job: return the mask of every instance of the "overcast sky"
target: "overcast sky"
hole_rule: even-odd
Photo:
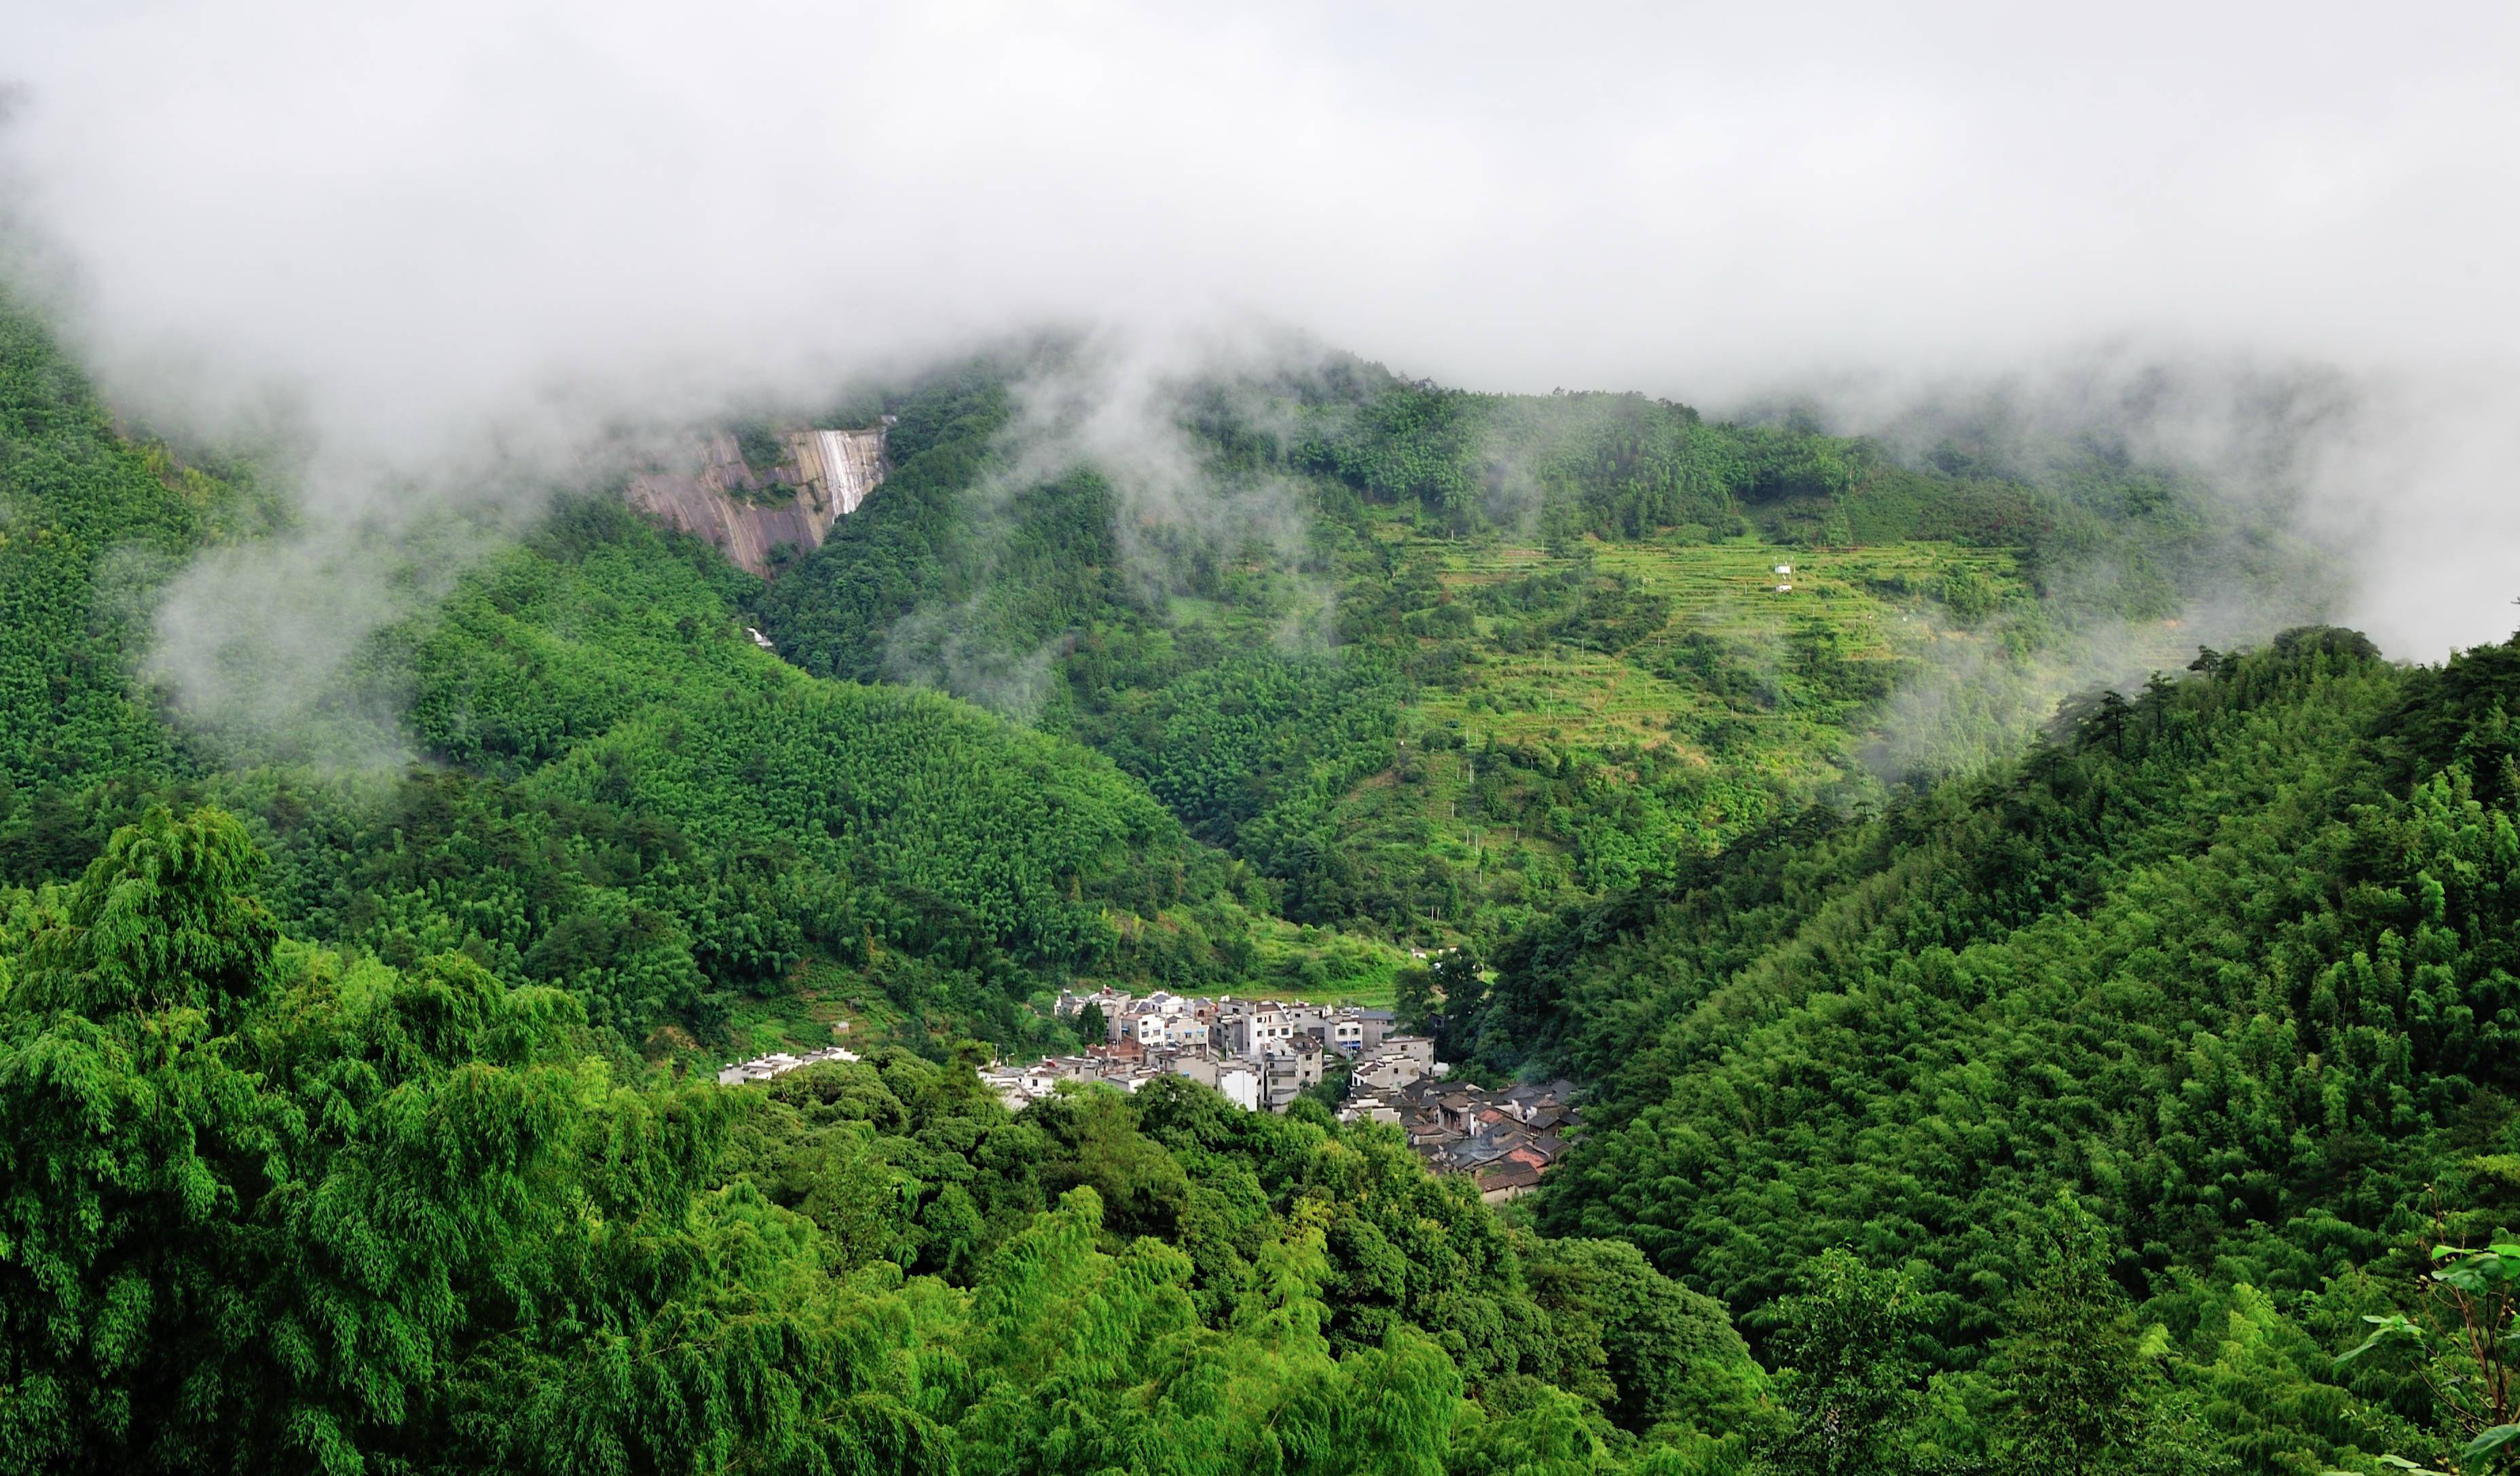
[[[20,235],[74,291],[71,325],[115,393],[154,412],[288,387],[330,440],[388,459],[418,457],[498,421],[672,408],[1049,318],[1164,326],[1257,314],[1444,381],[1490,388],[1634,387],[1718,407],[1797,383],[2026,372],[2105,341],[2222,362],[2323,363],[2389,388],[2392,424],[2337,448],[2322,482],[2331,517],[2372,515],[2364,623],[2405,655],[2508,635],[2520,546],[2520,6],[2498,4],[1409,5],[835,4],[595,0],[1,4],[17,102],[0,152]]]

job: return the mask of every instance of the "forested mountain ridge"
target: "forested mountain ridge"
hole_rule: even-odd
[[[2455,1424],[2442,1391],[2328,1361],[2362,1336],[2361,1319],[2394,1312],[2406,1246],[2485,1236],[2520,1213],[2520,882],[2510,710],[2520,692],[2520,646],[2483,647],[2437,669],[2391,666],[2352,633],[2308,629],[2248,654],[2204,653],[2184,680],[2158,679],[2132,702],[2104,693],[2019,762],[1852,821],[1817,814],[1515,939],[1485,997],[1442,1003],[1454,1047],[1504,1067],[1528,1058],[1595,1080],[1586,1139],[1544,1190],[1544,1226],[1630,1239],[1681,1278],[1727,1301],[1754,1335],[1782,1338],[1798,1270],[1844,1249],[1905,1287],[1907,1379],[1965,1404],[2023,1277],[2021,1225],[2060,1192],[2087,1207],[2133,1318],[2161,1327],[2164,1384],[2205,1398],[2221,1447],[2253,1469],[2325,1469],[2418,1437],[2398,1422]],[[1949,1416],[1918,1403],[1906,1439],[1948,1440]]]
[[[285,922],[400,962],[454,949],[504,974],[568,988],[619,1051],[718,1050],[732,1018],[799,1030],[796,970],[821,965],[827,990],[1014,1044],[1064,1037],[1023,1002],[1079,974],[1139,985],[1218,983],[1319,952],[1246,907],[1237,866],[1205,848],[1108,760],[930,693],[813,681],[751,646],[741,613],[760,585],[707,549],[597,498],[562,505],[533,534],[468,569],[445,598],[370,640],[334,699],[286,732],[236,744],[172,723],[143,676],[152,590],[193,550],[266,527],[269,512],[249,492],[125,440],[38,326],[9,315],[5,458],[11,686],[0,850],[21,884],[75,874],[113,829],[157,803],[216,800],[247,820],[275,862],[264,891]],[[398,773],[338,763],[384,742],[407,742],[413,763]],[[374,713],[395,714],[393,733],[373,732]]]
[[[2277,624],[2315,614],[2332,587],[2325,569],[2271,514],[2141,462],[2107,432],[2039,436],[1998,426],[1948,431],[1917,462],[1802,425],[1715,425],[1687,407],[1627,395],[1492,396],[1441,389],[1352,361],[1180,388],[1157,412],[1208,485],[1182,495],[1208,511],[1192,517],[1115,483],[1085,461],[1033,485],[1010,482],[1012,466],[1058,467],[1021,406],[1073,368],[1057,346],[942,375],[896,395],[895,481],[763,594],[763,625],[789,657],[815,673],[934,683],[1009,708],[1109,753],[1205,839],[1248,862],[1290,917],[1429,943],[1485,942],[1562,904],[1625,887],[1675,848],[1707,851],[1825,795],[1879,796],[1874,771],[1931,775],[2001,751],[2096,664],[2114,681],[2185,656],[2179,618],[2197,595]]]
[[[655,1470],[1508,1469],[1534,1451],[1609,1464],[1659,1422],[1668,1459],[1737,1455],[1761,1377],[1719,1309],[1649,1271],[1627,1246],[1541,1242],[1499,1224],[1465,1184],[1435,1182],[1391,1135],[1242,1113],[1184,1082],[1128,1100],[1089,1094],[1013,1118],[980,1085],[957,1029],[1064,1040],[1026,999],[1085,971],[1135,983],[1233,984],[1266,967],[1286,931],[1244,907],[1238,873],[1104,758],[931,693],[818,681],[753,649],[738,618],[749,586],[712,554],[603,502],[575,502],[367,646],[338,705],[239,748],[179,724],[142,678],[147,604],[99,595],[146,544],[163,579],[242,494],[125,443],[41,334],[12,339],[8,503],[16,661],[9,890],[0,912],[0,1470]],[[904,1045],[745,1094],[683,1075],[743,1009],[790,998],[802,963],[832,988],[885,1000]],[[423,759],[399,774],[344,773],[318,760],[382,698]]]

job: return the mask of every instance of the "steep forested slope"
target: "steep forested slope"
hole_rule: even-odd
[[[189,742],[140,682],[151,592],[193,548],[245,534],[247,495],[118,434],[76,373],[23,316],[0,315],[6,527],[0,528],[7,687],[0,704],[0,851],[22,883],[75,874],[113,827],[160,798],[215,797],[245,817],[278,862],[266,895],[291,925],[401,962],[455,949],[509,976],[566,987],[621,1050],[719,1035],[736,1016],[792,1006],[791,974],[812,958],[838,967],[824,983],[1016,1044],[1059,1035],[1021,1002],[1079,974],[1148,984],[1219,984],[1288,949],[1263,946],[1231,863],[1197,844],[1140,784],[1092,752],[932,693],[810,680],[750,644],[740,616],[760,586],[707,550],[605,502],[564,505],[534,535],[467,570],[444,600],[375,638],[314,724],[393,721],[413,763],[402,775],[276,761],[271,753],[357,751],[375,738],[239,748]]]
[[[1547,1187],[1545,1225],[1633,1239],[1664,1269],[1729,1302],[1748,1327],[1781,1332],[1786,1294],[1838,1247],[1871,1267],[1904,1269],[1915,1302],[1909,1328],[1928,1369],[1975,1370],[2024,1276],[2022,1225],[2061,1191],[2092,1210],[2107,1246],[2099,1271],[2163,1326],[2170,1378],[2223,1405],[2212,1423],[2249,1469],[2313,1469],[2409,1436],[2392,1422],[2447,1420],[2443,1405],[2391,1375],[2338,1375],[2326,1363],[2392,1302],[2391,1259],[2409,1243],[2483,1233],[2520,1209],[2520,836],[2507,718],[2520,650],[2490,647],[2434,671],[2394,668],[2351,633],[2305,629],[2248,655],[2203,655],[2186,681],[2158,680],[2132,703],[2107,693],[2021,762],[1852,822],[1817,815],[1516,940],[1486,998],[1444,1001],[1449,1039],[1495,1061],[1560,1061],[1598,1083],[1585,1141]]]
[[[135,445],[118,436],[82,379],[37,325],[0,301],[0,868],[18,880],[75,869],[94,853],[130,785],[158,782],[174,769],[168,737],[134,685],[145,629],[145,593],[238,501],[227,487],[176,464],[161,447]]]
[[[326,936],[398,956],[460,947],[500,971],[562,983],[588,999],[597,1019],[636,1044],[662,1023],[710,1028],[745,996],[783,994],[789,971],[812,955],[871,967],[899,950],[884,977],[868,983],[1016,1041],[1041,1028],[1014,1006],[1049,980],[1083,973],[1176,984],[1220,978],[1230,957],[1247,962],[1251,922],[1229,893],[1227,871],[1138,786],[1098,757],[930,693],[812,681],[750,645],[734,614],[738,577],[704,548],[652,529],[622,509],[591,503],[562,511],[543,532],[470,574],[436,610],[383,638],[363,680],[398,695],[418,742],[452,765],[386,783],[273,771],[216,775],[209,786],[268,827],[284,912]]]

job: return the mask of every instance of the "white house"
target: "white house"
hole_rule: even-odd
[[[1220,1021],[1223,1046],[1235,1054],[1257,1059],[1273,1047],[1285,1047],[1295,1034],[1295,1027],[1282,1011],[1273,1007],[1262,1006],[1228,1016]]]
[[[1260,1110],[1260,1075],[1250,1066],[1239,1061],[1222,1060],[1203,1055],[1185,1055],[1174,1062],[1172,1068],[1175,1073],[1212,1088],[1246,1112]]]
[[[803,1067],[828,1061],[856,1062],[860,1057],[844,1049],[835,1046],[809,1051],[800,1056],[785,1052],[775,1052],[722,1068],[717,1074],[719,1085],[734,1086],[751,1082],[766,1081]]]
[[[1207,1025],[1190,1013],[1166,1014],[1150,1010],[1134,1016],[1131,1021],[1132,1033],[1141,1046],[1148,1048],[1197,1046],[1206,1044],[1210,1032]]]

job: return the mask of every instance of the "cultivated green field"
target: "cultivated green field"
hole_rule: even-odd
[[[1399,517],[1378,520],[1373,533],[1404,568],[1431,575],[1458,614],[1414,643],[1437,676],[1420,683],[1403,717],[1393,762],[1347,790],[1337,812],[1350,843],[1395,855],[1415,851],[1468,878],[1460,917],[1489,903],[1547,908],[1662,863],[1682,849],[1708,850],[1832,789],[1878,790],[1863,757],[1903,715],[1894,694],[1960,680],[2002,687],[2017,710],[2042,712],[2084,675],[2049,651],[2018,550],[1914,540],[1845,549],[1797,547],[1747,537],[1710,543],[1668,533],[1630,542],[1588,537],[1552,550],[1528,541],[1430,539]],[[1537,636],[1531,602],[1555,599],[1561,611],[1589,591],[1617,602],[1621,627],[1610,635],[1561,617]],[[2181,666],[2191,653],[2173,621],[2136,631],[2129,666]],[[1617,836],[1596,822],[1615,815]]]
[[[1923,542],[1841,551],[1797,549],[1746,539],[1710,545],[1663,539],[1639,543],[1585,542],[1581,558],[1553,558],[1538,547],[1508,545],[1447,555],[1442,582],[1459,593],[1588,563],[1667,601],[1671,614],[1665,627],[1617,655],[1567,648],[1489,658],[1476,688],[1429,697],[1426,713],[1488,733],[1505,742],[1570,741],[1596,746],[1689,746],[1673,719],[1721,705],[1703,687],[1655,674],[1652,659],[1684,632],[1703,632],[1780,667],[1785,638],[1799,626],[1822,626],[1849,661],[1883,661],[1927,656],[1939,646],[1981,647],[1986,636],[1958,622],[1926,593],[1956,575],[1979,575],[2004,598],[2028,599],[2010,552]],[[1787,709],[1755,715],[1755,720],[1808,739],[1823,738]],[[1481,617],[1480,634],[1492,634],[1499,620]]]

